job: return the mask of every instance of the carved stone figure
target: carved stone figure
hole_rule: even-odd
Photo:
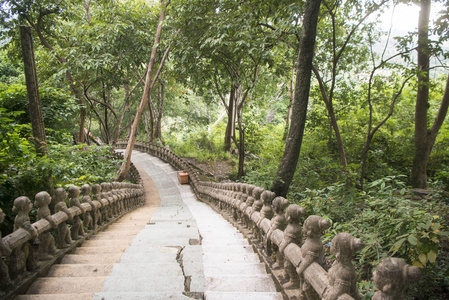
[[[281,253],[279,253],[278,248],[276,244],[271,242],[271,236],[274,231],[278,229],[283,231],[287,225],[287,221],[286,217],[284,213],[285,208],[289,205],[289,201],[282,197],[277,197],[272,201],[273,209],[276,215],[274,217],[271,221],[271,225],[270,229],[267,234],[267,247],[268,255],[271,255],[274,251],[275,257],[276,262],[271,266],[275,269],[277,269],[283,265],[283,257]]]
[[[65,201],[67,197],[67,192],[62,188],[57,188],[54,193],[55,207],[55,214],[61,211],[66,213],[70,222],[72,219],[72,215],[68,209]],[[57,237],[59,237],[57,241],[60,248],[65,248],[69,247],[72,242],[70,231],[65,221],[59,224],[57,228],[58,233]]]
[[[305,209],[297,204],[293,204],[287,207],[285,215],[287,223],[287,227],[284,231],[284,236],[282,241],[279,247],[279,253],[283,255],[279,257],[279,266],[282,266],[283,257],[285,248],[291,243],[301,246],[302,244],[302,231],[300,222],[302,217],[305,213]],[[299,278],[295,267],[289,260],[285,260],[284,263],[285,274],[284,275],[284,281],[286,281],[283,288],[291,289],[299,287]]]
[[[78,215],[75,215],[72,222],[71,237],[74,241],[80,239],[80,235],[85,235],[85,233],[83,227],[83,223],[81,219]],[[69,202],[69,206],[71,207],[75,206],[79,208],[81,210],[81,214],[85,214],[85,211],[81,206],[79,199],[80,191],[78,187],[74,186],[70,186],[68,190],[69,198],[70,198]]]
[[[56,224],[51,214],[50,210],[48,206],[51,203],[52,199],[48,193],[43,191],[36,194],[35,199],[35,205],[38,209],[36,218],[37,220],[46,219],[50,224],[52,228],[56,228]],[[46,260],[51,259],[56,252],[56,248],[54,239],[50,231],[45,231],[39,235],[39,260]]]
[[[101,198],[101,187],[99,184],[96,184],[92,185],[92,193],[94,197],[94,202],[95,200],[99,202],[101,206],[99,209],[99,212],[97,212],[97,218],[96,225],[102,225],[103,221],[103,217],[106,217],[106,212],[105,205],[102,203]]]
[[[89,203],[91,207],[91,211],[86,211],[83,216],[83,225],[89,230],[94,229],[96,228],[97,218],[97,210],[90,197],[91,189],[90,185],[88,184],[84,184],[81,188],[81,193],[82,197],[81,199],[81,203]]]
[[[407,264],[400,258],[389,257],[382,260],[374,272],[374,280],[379,291],[376,292],[372,298],[372,300],[405,300],[404,294],[409,285],[418,281],[421,275],[421,272],[419,268]]]
[[[276,195],[275,193],[267,190],[266,190],[262,193],[261,197],[262,201],[262,207],[260,213],[261,217],[258,224],[260,227],[260,224],[263,218],[267,218],[267,219],[271,220],[274,215],[274,212],[272,206],[272,202]]]
[[[263,205],[263,203],[260,198],[263,191],[264,191],[261,187],[256,187],[253,191],[253,193],[254,201],[252,205],[252,209],[249,216],[250,220],[250,224],[253,234],[254,242],[262,240],[261,239],[260,230],[258,229],[257,224],[256,224],[252,221],[251,216],[253,213],[258,212],[260,211]]]
[[[336,258],[332,266],[328,272],[328,276],[330,287],[324,298],[326,300],[337,300],[339,296],[346,293],[351,296],[356,300],[360,299],[356,283],[357,283],[357,276],[352,261],[354,255],[357,251],[361,250],[364,246],[363,242],[359,239],[354,238],[350,233],[339,233],[332,239],[331,243],[330,252]]]
[[[10,289],[12,286],[11,281],[9,275],[9,271],[7,266],[4,262],[3,259],[0,259],[0,296],[2,296],[2,291],[6,291]],[[1,231],[0,233],[0,258],[3,256],[9,256],[12,252],[10,248],[3,241]],[[0,207],[0,224],[4,222],[5,215]]]
[[[325,220],[320,217],[315,215],[310,215],[305,221],[303,227],[303,231],[307,238],[301,248],[302,254],[301,261],[296,271],[300,277],[300,293],[308,299],[320,299],[319,295],[317,295],[313,288],[304,280],[303,273],[309,265],[315,262],[323,266],[324,264],[324,250],[322,242],[320,238],[322,234],[329,226],[329,221]]]
[[[106,213],[105,220],[106,220],[113,217],[113,200],[109,195],[109,187],[108,183],[103,182],[100,186],[101,186],[101,199],[108,201],[108,205],[105,205],[105,209]]]
[[[16,248],[12,251],[11,258],[11,264],[9,269],[13,278],[17,278],[26,271],[34,271],[37,267],[34,252],[31,246],[30,242],[25,242],[23,245]],[[14,224],[14,231],[21,229],[26,230],[31,236],[33,241],[37,237],[37,233],[30,223],[29,214],[32,208],[32,204],[30,200],[26,196],[22,196],[14,199],[14,205],[12,209],[12,213],[17,213]]]

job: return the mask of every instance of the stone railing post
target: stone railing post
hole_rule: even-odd
[[[80,235],[84,237],[85,234],[83,226],[83,222],[80,217],[76,214],[74,214],[72,221],[71,236],[72,240],[77,240],[81,238]],[[79,200],[80,191],[78,187],[76,186],[70,186],[68,190],[69,198],[70,198],[69,203],[69,207],[76,207],[80,209],[82,214],[86,213],[85,212],[85,211],[81,204]]]
[[[26,271],[34,271],[37,267],[36,261],[32,247],[30,242],[27,240],[19,246],[13,249],[10,258],[10,262],[9,269],[11,278],[15,279],[20,277]],[[37,232],[30,222],[29,213],[32,208],[32,204],[29,198],[22,195],[14,200],[12,211],[17,214],[14,223],[14,232],[22,229],[32,237],[32,243],[37,236]]]
[[[279,255],[277,257],[278,266],[282,267],[282,262],[284,269],[284,274],[282,280],[284,283],[283,287],[287,289],[295,288],[299,288],[299,278],[295,267],[288,259],[284,260],[285,252],[286,247],[291,244],[299,246],[302,246],[302,238],[303,238],[301,226],[301,220],[305,213],[305,209],[296,204],[293,204],[287,207],[285,215],[287,223],[287,226],[284,232],[284,234],[280,243],[277,241],[275,236],[273,236],[273,243],[279,245]]]
[[[287,226],[287,219],[284,211],[287,207],[290,204],[288,200],[282,197],[277,197],[273,200],[272,204],[275,215],[271,220],[270,229],[266,236],[266,241],[267,245],[266,247],[267,254],[270,258],[274,251],[274,263],[271,268],[278,269],[283,265],[283,259],[276,244],[271,242],[272,235],[275,230],[279,230],[284,231]]]
[[[72,242],[70,231],[65,221],[66,220],[71,221],[73,218],[71,213],[68,209],[66,204],[67,192],[62,188],[57,188],[54,195],[55,205],[55,214],[62,212],[58,215],[63,221],[58,223],[57,232],[57,237],[58,237],[57,241],[59,248],[65,248],[69,247]]]
[[[5,262],[1,258],[0,261],[0,297],[4,295],[4,291],[8,290],[12,288],[12,284],[9,273],[9,269]],[[0,233],[0,257],[5,256],[9,257],[11,255],[12,251],[8,245],[4,242],[3,241],[1,231]],[[5,216],[5,215],[0,207],[0,224],[4,222]]]
[[[36,220],[38,221],[44,219],[48,221],[51,227],[51,229],[55,229],[57,226],[53,218],[48,206],[52,200],[51,196],[45,191],[43,191],[36,194],[35,199],[35,205],[38,209],[37,210]],[[49,230],[48,230],[38,235],[39,243],[39,260],[46,260],[51,259],[56,252],[55,240]]]
[[[374,272],[374,280],[378,289],[372,298],[372,300],[404,299],[404,293],[411,283],[417,282],[421,276],[421,272],[419,268],[406,264],[402,259],[398,258],[389,257],[383,259]]]
[[[324,300],[337,300],[340,295],[347,294],[357,300],[360,299],[359,293],[356,285],[358,276],[356,273],[352,262],[354,254],[365,246],[361,240],[354,238],[351,234],[345,233],[339,233],[332,239],[331,243],[330,252],[335,258],[335,260],[328,272],[329,285],[330,287],[324,296]]]

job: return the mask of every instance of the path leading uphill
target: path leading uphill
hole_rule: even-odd
[[[273,281],[266,273],[265,268],[246,239],[236,229],[204,203],[197,201],[189,185],[180,185],[177,179],[177,172],[168,164],[157,158],[134,150],[132,160],[141,173],[148,194],[146,206],[124,216],[116,223],[86,242],[71,255],[66,256],[60,265],[55,265],[46,277],[38,279],[29,290],[27,296],[21,296],[17,299],[93,299],[97,300],[136,299],[282,299],[282,295],[276,291]]]

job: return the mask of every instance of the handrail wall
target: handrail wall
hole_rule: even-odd
[[[361,299],[356,285],[357,277],[352,261],[355,253],[364,247],[363,242],[347,233],[338,233],[331,242],[330,251],[336,260],[327,272],[324,268],[324,249],[320,236],[329,226],[329,222],[318,216],[310,216],[302,223],[302,218],[305,214],[305,209],[288,201],[282,197],[278,197],[272,192],[253,185],[242,183],[218,183],[200,180],[200,174],[198,170],[178,156],[169,149],[142,142],[136,142],[134,148],[160,158],[169,163],[175,168],[189,173],[189,182],[197,198],[207,203],[237,227],[249,240],[269,269],[277,285],[288,299],[323,299],[327,300],[346,299]],[[410,284],[419,280],[420,272],[418,268],[407,265],[401,258],[384,258],[373,274],[377,290],[372,299],[402,299],[407,288]],[[126,148],[127,141],[118,141],[117,148]],[[303,233],[307,237],[303,240]]]
[[[57,188],[51,197],[49,192],[43,191],[36,194],[34,204],[37,208],[37,221],[31,224],[28,215],[33,204],[28,198],[23,196],[15,199],[13,211],[17,212],[14,228],[14,232],[2,238],[0,232],[0,299],[13,299],[16,295],[25,293],[36,278],[44,276],[49,270],[52,265],[61,261],[65,254],[70,253],[93,235],[103,230],[126,213],[143,205],[145,201],[144,191],[142,181],[138,172],[133,164],[127,177],[132,183],[117,182],[96,184],[90,186],[86,184],[80,187],[74,186],[69,187],[68,192],[61,188]],[[0,215],[4,215],[0,208]],[[66,224],[71,223],[71,228]],[[119,153],[117,157],[123,157]],[[1,256],[5,257],[2,261]]]

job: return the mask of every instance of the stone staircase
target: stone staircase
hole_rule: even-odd
[[[36,280],[25,295],[17,296],[17,300],[38,299],[93,299],[97,300],[140,299],[269,299],[283,299],[282,294],[277,291],[272,279],[267,273],[264,265],[249,243],[240,232],[207,205],[196,200],[189,185],[180,185],[177,180],[177,172],[168,164],[147,154],[136,151],[133,155],[133,163],[138,166],[147,192],[146,205],[126,215],[102,232],[94,236],[71,254],[65,256],[61,263],[53,266],[47,276]]]
[[[159,204],[159,196],[156,187],[149,177],[142,173],[146,196],[146,202],[144,206],[128,213],[113,224],[109,225],[106,230],[100,232],[84,242],[81,247],[77,248],[70,254],[65,256],[62,260],[60,264],[53,265],[47,275],[36,280],[28,290],[26,295],[19,295],[14,299],[21,300],[33,299],[40,300],[51,300],[55,299],[76,300],[93,299],[96,292],[101,292],[106,279],[112,272],[114,268],[114,264],[119,262],[122,255],[131,244],[136,234],[140,232],[145,226],[151,216],[157,208]]]

